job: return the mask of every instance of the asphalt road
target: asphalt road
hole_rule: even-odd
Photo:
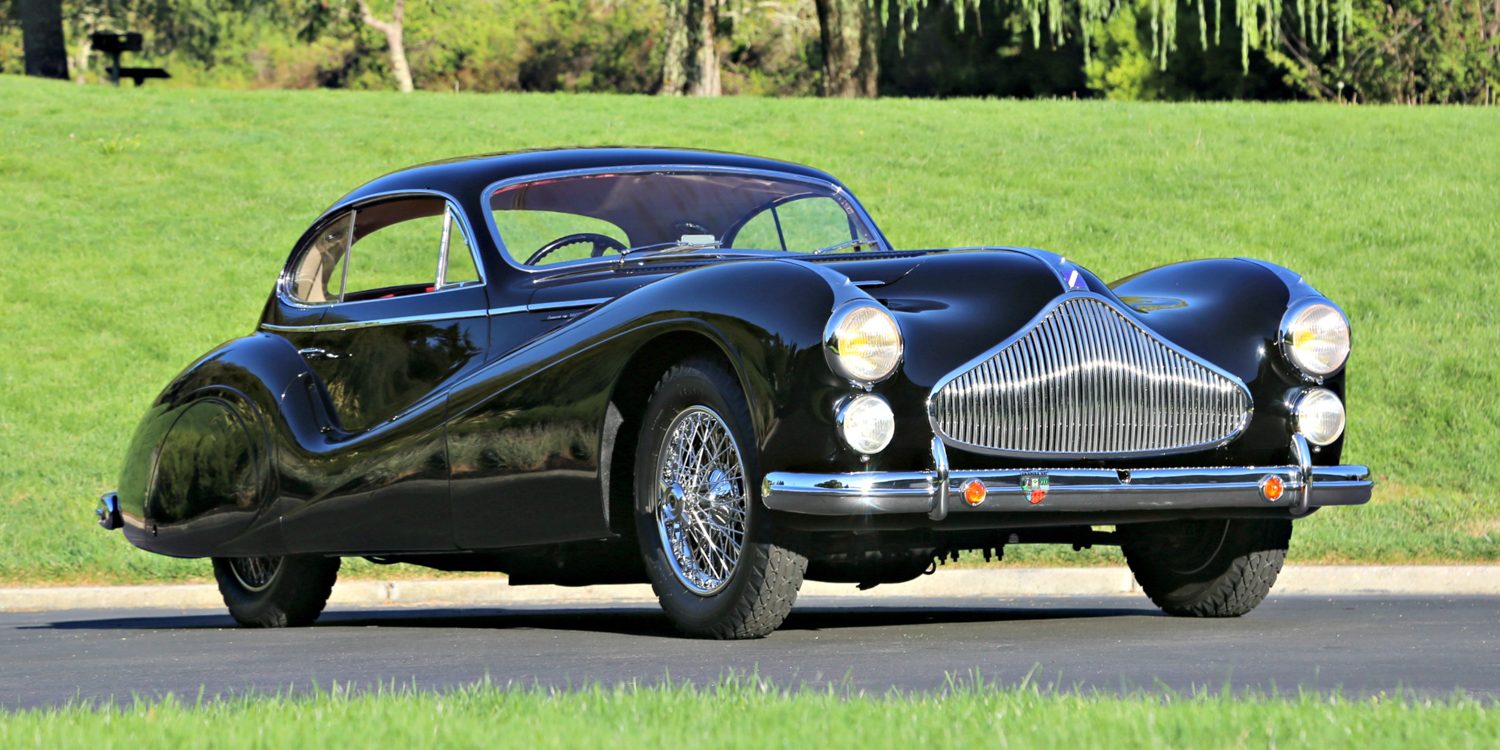
[[[729,672],[756,673],[783,686],[849,684],[871,691],[941,689],[953,675],[1009,684],[1025,679],[1069,689],[1314,689],[1359,694],[1396,691],[1447,696],[1456,689],[1500,698],[1500,597],[1273,597],[1248,617],[1234,620],[1191,620],[1161,616],[1143,597],[1119,597],[992,600],[960,605],[952,599],[809,600],[800,603],[782,630],[762,641],[724,643],[679,639],[654,607],[633,604],[589,609],[391,608],[329,611],[313,629],[242,631],[220,612],[139,610],[0,613],[0,705],[13,708],[112,697],[119,701],[171,692],[188,695],[307,689],[312,686],[399,684],[438,689],[488,678],[496,684],[565,686],[602,682],[714,681]]]

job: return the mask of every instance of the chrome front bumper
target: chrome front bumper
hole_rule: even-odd
[[[949,470],[944,445],[939,438],[932,443],[934,470],[910,472],[862,472],[831,474],[772,472],[765,479],[762,496],[766,506],[773,510],[817,516],[859,516],[877,514],[925,514],[936,522],[951,515],[999,512],[1095,512],[1282,508],[1295,517],[1320,506],[1364,504],[1370,499],[1373,485],[1367,466],[1313,466],[1306,441],[1295,435],[1292,450],[1297,465],[1236,467],[1125,469],[1068,468],[1042,469]],[[964,500],[964,487],[973,481],[983,482],[987,492],[982,502],[973,506]],[[1261,489],[1268,476],[1280,479],[1283,489],[1278,499],[1268,500]],[[1046,486],[1044,496],[1034,502],[1026,483]]]

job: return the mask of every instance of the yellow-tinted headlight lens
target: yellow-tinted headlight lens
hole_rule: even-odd
[[[1285,348],[1288,357],[1295,366],[1307,374],[1317,377],[1329,375],[1339,370],[1347,359],[1350,349],[1349,322],[1336,307],[1325,303],[1312,303],[1293,310],[1285,324]]]
[[[903,344],[900,329],[890,313],[873,303],[850,306],[840,310],[830,322],[827,331],[826,342],[830,366],[842,376],[861,383],[872,383],[886,378],[895,370],[902,356]]]

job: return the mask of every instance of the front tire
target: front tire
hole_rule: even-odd
[[[805,557],[771,542],[771,519],[758,498],[758,456],[746,400],[736,379],[716,362],[695,358],[671,368],[659,381],[644,412],[635,465],[635,504],[638,536],[647,571],[662,607],[681,632],[701,638],[741,639],[765,637],[783,622],[794,602],[808,564]]]
[[[340,559],[311,556],[286,556],[288,557],[213,558],[213,568],[219,589],[232,617],[242,626],[260,628],[299,627],[310,625],[317,619],[329,599],[340,565]]]
[[[1269,593],[1282,567],[1291,535],[1292,521],[1280,519],[1221,519],[1177,521],[1121,526],[1122,548],[1130,569],[1148,597],[1165,612],[1177,616],[1204,617],[1237,617],[1252,611]]]

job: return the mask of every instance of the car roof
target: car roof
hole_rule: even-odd
[[[549,173],[583,170],[658,166],[723,168],[768,171],[814,178],[843,187],[834,177],[820,170],[794,163],[740,154],[701,150],[645,147],[593,147],[518,151],[449,159],[405,168],[374,179],[341,198],[333,208],[381,194],[414,191],[436,191],[452,195],[463,203],[480,198],[480,191],[496,182]]]

